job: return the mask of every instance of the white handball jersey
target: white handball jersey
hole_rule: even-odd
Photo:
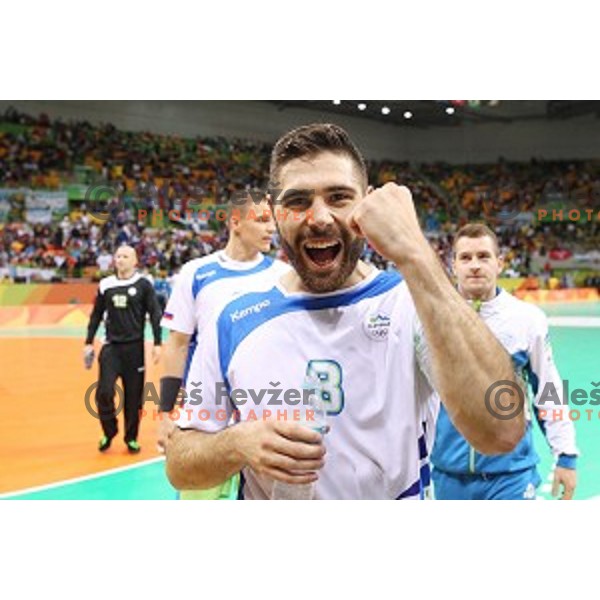
[[[273,284],[277,278],[290,269],[285,263],[260,254],[254,261],[237,261],[228,257],[223,250],[210,255],[189,261],[182,268],[178,275],[164,312],[161,325],[171,330],[189,334],[201,333],[213,312],[221,308],[235,296],[250,291],[263,289]]]
[[[429,467],[424,433],[436,411],[430,404],[437,401],[425,373],[428,359],[422,343],[415,350],[416,312],[406,284],[397,273],[374,270],[367,278],[355,286],[328,294],[288,293],[278,281],[269,291],[246,294],[230,302],[206,328],[203,349],[193,357],[187,387],[188,399],[180,415],[178,426],[210,432],[221,430],[233,419],[240,420],[289,418],[287,409],[299,406],[305,377],[318,378],[318,393],[327,409],[330,431],[325,436],[327,455],[316,486],[317,499],[392,499],[419,498],[428,479]],[[244,469],[244,498],[265,499],[271,496],[272,481]]]

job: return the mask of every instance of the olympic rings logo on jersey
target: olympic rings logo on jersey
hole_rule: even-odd
[[[380,314],[372,314],[368,315],[364,322],[363,327],[365,334],[371,339],[375,341],[385,341],[388,337],[391,324],[391,320],[389,316]]]

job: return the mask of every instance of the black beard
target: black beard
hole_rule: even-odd
[[[309,291],[315,293],[328,293],[340,289],[353,272],[364,249],[364,241],[360,238],[351,235],[347,229],[338,228],[342,242],[342,260],[339,269],[332,273],[326,274],[316,274],[311,270],[303,256],[300,247],[307,237],[331,236],[331,228],[326,231],[318,232],[312,229],[312,236],[304,236],[299,240],[294,249],[281,235],[281,244],[289,259],[299,276],[305,288]]]

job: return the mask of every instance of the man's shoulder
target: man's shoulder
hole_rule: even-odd
[[[114,281],[118,279],[116,277],[113,273],[113,275],[109,275],[104,277],[100,279],[99,284],[101,285],[105,285],[109,284]]]
[[[545,337],[548,332],[548,320],[546,315],[542,309],[535,305],[515,297],[504,291],[504,295],[502,304],[499,308],[496,319],[498,319],[499,326],[505,335],[510,332],[528,343],[532,343],[536,339]]]
[[[101,279],[99,285],[100,293],[104,293],[109,290],[115,288],[136,286],[137,287],[144,285],[152,286],[148,280],[139,273],[136,272],[129,278],[125,280],[120,279],[115,275],[111,275]]]
[[[140,274],[139,278],[133,283],[138,287],[149,290],[153,292],[154,290],[154,280],[148,275],[144,274]]]
[[[115,286],[118,278],[114,275],[110,275],[101,279],[99,283],[99,290],[102,294],[110,288]]]
[[[546,315],[542,309],[534,304],[520,299],[505,291],[502,291],[503,308],[515,314],[515,317],[519,317],[535,324],[545,323],[547,319]]]
[[[179,276],[193,276],[198,269],[211,264],[218,262],[218,254],[216,251],[215,253],[192,259],[183,264],[180,271]]]
[[[266,259],[270,262],[269,269],[280,274],[286,273],[292,269],[291,265],[281,259],[273,258],[267,256]]]
[[[203,279],[213,274],[218,265],[218,261],[217,252],[216,253],[193,259],[183,264],[178,274],[176,280],[178,285],[192,282],[197,279]]]
[[[371,283],[366,287],[360,295],[360,299],[367,298],[378,298],[387,302],[391,297],[395,302],[399,302],[404,305],[406,303],[412,305],[413,301],[408,287],[402,275],[397,270],[387,271],[383,271],[379,269],[375,269],[375,275],[372,279]]]

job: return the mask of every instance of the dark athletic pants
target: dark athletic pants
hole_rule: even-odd
[[[118,431],[117,416],[119,412],[124,411],[125,431],[124,442],[137,440],[144,382],[144,345],[143,341],[129,343],[113,344],[106,344],[102,347],[99,357],[100,373],[98,386],[96,390],[96,402],[104,435],[109,438],[115,437]],[[117,396],[118,406],[115,410],[115,386],[118,376],[122,381],[122,392],[118,389]]]

